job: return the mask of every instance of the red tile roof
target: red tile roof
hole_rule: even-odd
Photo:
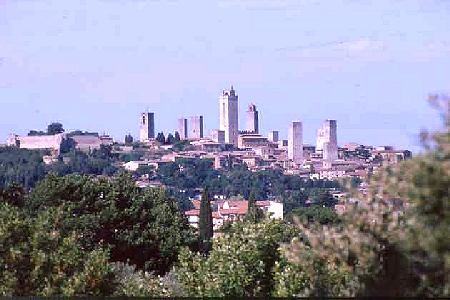
[[[193,210],[186,211],[185,214],[187,216],[199,216],[200,212],[200,211],[196,209],[191,209]]]

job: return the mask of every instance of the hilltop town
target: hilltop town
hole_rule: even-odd
[[[364,191],[364,180],[383,165],[392,165],[411,158],[411,152],[407,150],[397,150],[390,146],[373,146],[351,143],[339,145],[337,120],[325,120],[317,132],[316,145],[303,144],[303,122],[293,121],[285,125],[288,129],[288,140],[279,139],[280,131],[271,130],[265,137],[260,131],[260,120],[257,105],[250,103],[245,113],[246,119],[245,130],[239,130],[238,95],[232,86],[229,90],[223,90],[219,98],[220,128],[212,131],[209,136],[204,131],[204,116],[181,117],[177,121],[177,131],[170,133],[157,132],[155,128],[156,112],[144,112],[139,115],[139,140],[135,141],[131,135],[127,135],[124,141],[115,141],[108,135],[78,131],[67,133],[63,131],[61,124],[53,124],[56,128],[47,132],[32,131],[26,136],[11,134],[7,141],[7,146],[23,149],[46,151],[42,158],[45,165],[67,164],[76,159],[65,154],[71,149],[85,153],[106,151],[106,156],[120,158],[105,162],[104,168],[111,167],[133,173],[138,187],[168,187],[182,204],[191,225],[198,226],[199,202],[205,181],[198,181],[190,188],[182,184],[174,184],[167,179],[179,175],[164,170],[175,167],[176,172],[197,176],[200,171],[188,170],[190,160],[193,165],[205,162],[207,167],[216,170],[220,176],[231,176],[223,171],[242,166],[250,173],[271,172],[285,176],[294,176],[303,181],[335,182],[335,180],[346,179],[357,184],[360,191]],[[226,222],[240,219],[247,214],[248,207],[247,200],[251,191],[239,191],[232,193],[224,193],[223,182],[221,188],[212,188],[213,198],[218,201],[213,216],[216,231]],[[284,206],[286,199],[270,190],[266,192],[254,188],[253,192],[258,196],[257,202],[260,207],[274,217],[283,219],[283,214],[291,211]],[[345,208],[337,201],[346,194],[339,184],[328,184],[327,192],[331,200],[324,204],[339,212]],[[298,200],[303,206],[316,201],[314,197],[309,196],[302,200]],[[100,174],[109,174],[102,170]]]

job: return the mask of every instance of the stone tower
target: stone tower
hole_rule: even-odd
[[[179,118],[178,121],[178,132],[180,136],[181,139],[184,140],[188,138],[188,122],[186,118]]]
[[[223,130],[225,133],[225,142],[233,145],[237,147],[238,145],[238,133],[239,135],[238,126],[238,97],[235,92],[232,85],[230,90],[224,90],[219,100],[220,110],[220,130]]]
[[[150,112],[144,112],[146,113],[141,113],[140,118],[140,141],[143,142],[150,140],[155,138],[154,117],[154,113]]]
[[[302,122],[298,121],[293,121],[289,127],[288,146],[288,158],[294,162],[294,164],[301,165],[303,162],[303,129]]]
[[[252,104],[250,104],[246,113],[247,113],[247,127],[246,129],[248,132],[257,133],[255,134],[259,133],[259,114],[256,108],[256,105]]]
[[[190,131],[189,138],[196,139],[200,139],[204,137],[203,132],[203,116],[193,116],[191,117],[190,118]]]
[[[324,160],[337,160],[338,156],[337,135],[337,124],[336,120],[326,120],[318,130],[317,133],[316,148],[316,152],[321,152],[322,150]]]

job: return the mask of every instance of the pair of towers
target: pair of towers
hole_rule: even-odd
[[[318,153],[322,152],[323,158],[326,161],[334,161],[338,159],[337,132],[337,124],[336,120],[326,120],[320,128],[319,128],[317,133],[316,150]],[[303,160],[303,129],[302,122],[295,121],[291,123],[289,130],[288,153],[288,158],[296,164],[301,164]]]
[[[326,120],[321,127],[318,129],[317,133],[316,148],[316,152],[322,152],[323,158],[324,160],[331,161],[338,159],[337,133],[337,124],[336,120]]]
[[[219,98],[220,130],[225,132],[225,142],[237,146],[238,144],[239,129],[238,116],[238,96],[232,86],[230,90],[223,90],[222,94]],[[250,104],[246,113],[247,117],[246,131],[249,133],[259,134],[259,114],[254,104]]]
[[[181,139],[186,139],[190,138],[195,139],[200,139],[204,137],[204,121],[203,116],[193,116],[189,118],[190,124],[189,128],[188,125],[188,119],[186,118],[179,118],[178,121],[178,130]]]

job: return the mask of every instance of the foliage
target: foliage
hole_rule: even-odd
[[[57,122],[52,122],[54,123],[49,124],[47,128],[47,134],[49,135],[53,135],[57,134],[62,133],[65,131],[62,124]]]
[[[63,139],[60,146],[60,152],[64,154],[69,152],[75,150],[76,146],[76,144],[74,140],[70,137],[67,137]]]
[[[161,277],[150,274],[141,270],[137,270],[134,266],[120,262],[112,264],[112,269],[115,275],[115,283],[116,285],[114,293],[115,296],[136,297],[167,297],[171,296],[171,291],[164,283]]]
[[[46,167],[42,160],[43,152],[17,148],[13,147],[4,147],[0,149],[0,188],[3,188],[13,183],[16,183],[28,188],[35,185],[40,180],[44,177],[47,172]]]
[[[52,165],[47,168],[49,172],[53,172],[61,176],[77,173],[80,174],[103,175],[111,176],[117,172],[118,168],[113,165],[114,159],[110,156],[112,156],[110,147],[102,146],[99,150],[95,150],[89,154],[76,150],[68,153],[64,155],[64,160]]]
[[[177,131],[175,131],[174,138],[174,143],[176,143],[180,142],[181,138],[179,132]]]
[[[391,297],[395,296],[446,297],[450,294],[450,282],[448,276],[450,272],[450,243],[448,237],[448,231],[450,219],[449,198],[450,174],[450,135],[449,102],[447,98],[443,103],[444,131],[428,135],[430,145],[427,153],[393,167],[386,167],[378,171],[371,179],[367,193],[363,194],[355,191],[347,203],[342,225],[338,226],[300,225],[304,238],[295,240],[285,250],[290,263],[307,272],[310,282],[309,289],[290,290],[293,295],[318,296],[362,296]]]
[[[121,175],[115,178],[93,178],[86,176],[72,175],[61,177],[50,175],[37,186],[28,197],[26,206],[31,214],[49,209],[53,207],[60,207],[64,214],[61,222],[60,229],[62,235],[68,235],[71,231],[83,236],[81,243],[85,249],[94,249],[100,246],[106,249],[110,249],[112,261],[128,262],[140,268],[160,274],[166,272],[176,259],[180,246],[190,245],[195,239],[186,219],[179,211],[175,202],[167,196],[163,190],[157,189],[148,189],[142,190],[136,187],[131,177],[127,175]]]
[[[180,159],[175,162],[166,164],[157,170],[157,175],[160,181],[170,188],[176,190],[185,190],[188,197],[195,197],[195,189],[206,187],[212,195],[222,195],[227,198],[240,195],[247,199],[252,195],[257,200],[265,200],[271,198],[279,198],[283,201],[286,213],[297,207],[307,206],[306,202],[309,198],[316,203],[324,204],[331,207],[335,204],[335,200],[326,190],[339,187],[337,182],[322,180],[315,180],[303,179],[298,176],[291,176],[285,175],[279,170],[267,170],[255,172],[248,170],[246,166],[236,166],[228,170],[214,170],[212,160],[200,159]]]
[[[245,217],[245,220],[255,223],[260,221],[264,218],[264,214],[262,210],[256,205],[256,199],[254,193],[251,193],[249,198],[248,201],[248,209],[247,213]]]
[[[77,150],[73,150],[63,155],[64,159],[48,166],[43,163],[43,156],[47,153],[44,151],[30,150],[13,147],[6,147],[0,148],[0,188],[4,188],[11,184],[15,183],[20,185],[27,189],[32,188],[49,173],[53,172],[61,176],[76,173],[81,174],[104,175],[112,175],[116,173],[118,169],[114,164],[116,158],[112,155],[110,147],[103,146],[100,150],[96,150],[89,154]]]
[[[72,234],[63,237],[58,230],[60,223],[61,210],[53,209],[39,213],[35,219],[26,218],[18,209],[7,204],[0,204],[0,296],[18,296],[35,295],[39,296],[60,295],[71,296],[79,294],[90,295],[101,295],[108,294],[113,287],[109,284],[114,276],[108,264],[108,253],[104,250],[85,251],[78,242],[76,235]]]
[[[26,135],[31,136],[40,136],[47,135],[47,133],[43,131],[30,130],[28,134]]]
[[[200,205],[199,220],[199,247],[200,251],[204,254],[208,254],[211,249],[212,240],[213,234],[213,221],[211,204],[207,190],[204,190],[203,193]]]
[[[324,207],[315,205],[308,207],[302,207],[293,209],[286,217],[289,222],[294,222],[294,218],[298,218],[304,223],[312,223],[316,222],[323,225],[330,224],[330,225],[339,223],[339,218],[334,209],[328,207]]]
[[[125,137],[125,144],[128,145],[132,145],[134,140],[131,134],[127,134]]]
[[[180,254],[178,266],[176,270],[177,277],[184,289],[186,296],[195,297],[265,297],[269,296],[273,286],[272,271],[276,261],[280,260],[279,243],[290,240],[294,233],[289,227],[281,222],[272,220],[267,220],[260,223],[234,223],[230,232],[219,237],[214,241],[212,250],[207,258],[201,255],[192,253],[185,249]]]
[[[166,139],[165,144],[170,145],[174,144],[175,142],[175,138],[172,133],[169,133]]]
[[[166,140],[163,132],[159,132],[157,135],[156,140],[157,141],[161,144],[165,144],[165,142]]]

